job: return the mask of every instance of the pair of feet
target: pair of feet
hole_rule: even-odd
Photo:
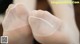
[[[9,38],[9,44],[33,44],[33,38],[34,38],[39,42],[42,44],[69,44],[71,40],[70,39],[69,35],[68,35],[62,30],[66,30],[61,28],[63,27],[63,22],[58,18],[49,13],[49,12],[41,10],[28,11],[24,5],[20,4],[14,5],[16,4],[11,4],[8,8],[6,12],[6,14],[4,20],[2,24],[3,24],[4,33],[3,34],[4,36],[8,36]]]

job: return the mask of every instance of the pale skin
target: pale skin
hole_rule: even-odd
[[[71,16],[67,15],[68,11],[65,15],[63,12],[63,15],[61,11],[57,10],[56,5],[51,5],[53,9],[54,9],[56,10],[52,10],[55,12],[56,17],[54,16],[53,18],[51,13],[47,12],[40,10],[36,11],[38,10],[31,12],[29,13],[31,14],[27,14],[28,12],[24,6],[19,4],[18,6],[14,7],[15,5],[8,6],[10,7],[8,8],[6,13],[7,15],[6,14],[7,17],[6,16],[7,19],[5,19],[4,20],[3,24],[4,31],[4,35],[10,36],[9,37],[9,44],[33,44],[32,41],[33,41],[33,37],[34,36],[35,39],[42,44],[72,44],[73,41],[70,40],[71,35],[70,37],[67,32],[67,31],[64,30],[69,29],[75,29],[73,30],[72,31],[74,34],[74,30],[76,34],[75,35],[71,34],[74,36],[76,35],[77,36],[74,40],[73,38],[74,41],[76,38],[77,41],[73,43],[79,44],[78,41],[78,33],[79,35],[78,30],[75,24],[74,20],[74,16],[73,9],[69,10],[71,12],[68,14],[71,14]],[[8,19],[9,19],[11,18],[8,18],[9,17],[9,14],[7,14],[12,12],[16,14],[13,14],[13,15],[17,16],[15,15],[19,15],[20,19],[18,18],[17,21],[15,21],[15,17],[11,16],[14,17],[10,20],[14,19],[13,23],[11,23],[10,21],[11,26],[12,27],[8,26],[7,31],[5,30],[6,28],[4,26],[6,26],[6,21],[7,21],[8,23],[9,21],[8,22],[7,20]],[[68,24],[71,24],[72,28],[68,25],[67,26],[69,27],[65,28],[66,26],[66,24],[64,25],[65,22]],[[58,29],[55,27],[54,28],[49,25],[49,22],[51,24],[52,22],[52,26],[56,26],[58,27]],[[24,14],[25,16],[28,15],[30,16],[23,18],[23,16],[20,16]],[[20,22],[19,24],[21,24],[16,26],[15,24],[17,24],[16,22]],[[36,26],[44,26],[42,27],[38,27],[38,31]],[[17,8],[17,12],[16,13],[14,12],[16,11],[16,7]],[[67,21],[67,16],[69,18]],[[70,30],[69,34],[70,34],[71,30]],[[32,37],[32,33],[34,35]],[[58,11],[60,12],[58,13],[57,14]],[[39,24],[36,24],[37,22]],[[45,27],[49,26],[48,27],[48,28]],[[66,8],[69,9],[71,8]],[[59,7],[61,7],[60,5]],[[65,10],[64,8],[63,10]],[[36,23],[35,22],[36,19]],[[13,24],[14,24],[13,26],[12,24]],[[45,34],[44,32],[45,30]],[[21,7],[22,6],[24,7]],[[13,7],[15,8],[12,8]],[[24,10],[21,10],[22,9]],[[41,14],[42,13],[44,14]],[[24,20],[26,21],[23,21]],[[69,23],[68,22],[69,20]],[[55,22],[55,25],[54,24]],[[18,27],[19,26],[21,27]],[[55,30],[57,31],[54,31]],[[25,42],[22,42],[23,41]],[[29,42],[26,42],[27,41]]]
[[[49,0],[48,0],[51,6],[54,13],[57,17],[63,20],[64,24],[63,28],[61,29],[65,29],[63,31],[68,34],[70,34],[70,38],[73,39],[70,41],[75,43],[73,44],[79,44],[79,31],[76,24],[75,19],[75,14],[73,4],[57,4],[59,5],[55,4],[52,4],[50,3],[51,1],[51,0]],[[56,0],[56,2],[57,1],[58,1],[60,0]],[[54,1],[55,1],[55,0],[53,0],[52,1]],[[71,1],[73,0],[68,0]],[[64,1],[66,0],[62,0]],[[61,10],[61,11],[60,12],[60,10]],[[74,32],[73,33],[73,31],[74,31]],[[72,32],[72,33],[71,34],[71,32]],[[75,37],[72,37],[73,36]],[[76,41],[75,42],[75,40],[76,40]]]

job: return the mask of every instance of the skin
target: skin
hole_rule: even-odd
[[[27,9],[31,10],[31,11],[35,9],[36,9],[36,0],[13,0],[13,3],[16,4],[21,3],[25,5]]]
[[[46,11],[43,11],[43,10],[36,10],[35,12],[33,12],[33,16],[31,16],[29,17],[29,24],[30,24],[34,37],[39,42],[43,44],[69,44],[70,42],[69,42],[69,38],[68,35],[67,35],[62,31],[63,29],[61,29],[63,24],[62,21],[58,18],[54,16],[48,12]],[[51,23],[49,24],[49,23]],[[50,24],[52,24],[50,25]],[[43,20],[42,19],[43,19]],[[52,25],[52,26],[51,26]],[[46,30],[46,31],[45,31]]]
[[[75,43],[73,44],[79,44],[79,31],[76,25],[75,18],[74,10],[73,5],[74,4],[64,4],[66,5],[62,4],[58,4],[60,5],[55,4],[51,4],[51,0],[49,0],[49,2],[52,8],[53,13],[54,11],[55,16],[56,16],[61,19],[64,23],[63,28],[62,28],[65,33],[68,34],[69,34],[69,36],[71,40],[71,44]],[[68,1],[73,1],[71,0],[70,0]],[[60,0],[56,0],[58,1]],[[54,1],[55,0],[53,0],[53,1]],[[60,10],[61,10],[61,11],[60,12]]]
[[[28,18],[29,13],[26,13],[27,11],[25,10],[25,6],[21,4],[16,5],[12,4],[8,8],[6,12],[6,15],[4,19],[3,22],[2,21],[3,29],[4,29],[3,36],[8,36],[9,37],[9,44],[26,44],[27,43],[27,44],[32,44],[33,43],[33,36],[32,35],[31,29],[27,21],[28,20],[27,18]],[[23,40],[24,42],[22,42]],[[15,17],[15,16],[17,16]],[[15,19],[15,18],[17,18]],[[16,38],[14,39],[14,38]],[[13,14],[14,13],[14,14]],[[24,16],[25,16],[25,17]],[[8,22],[8,23],[7,23]]]
[[[65,33],[68,34],[71,40],[70,39],[71,43],[69,44],[73,43],[74,44],[79,44],[79,31],[76,25],[75,18],[74,9],[73,4],[51,4],[52,1],[56,1],[54,0],[48,0],[51,6],[53,13],[54,11],[55,16],[56,16],[61,19],[64,23],[64,26],[62,28]],[[55,0],[58,1],[60,0]],[[73,0],[68,0],[71,1]],[[66,0],[62,0],[64,1]],[[61,10],[61,11],[60,12],[60,10]],[[72,33],[71,34],[71,32],[72,32]],[[75,42],[75,40],[76,40],[76,41]]]
[[[50,31],[51,34],[48,34],[48,32],[45,33],[41,33],[41,31],[39,31],[41,33],[41,35],[39,34],[40,36],[36,36],[36,33],[35,32],[38,32],[36,31],[36,28],[34,32],[34,29],[32,28],[32,24],[34,24],[34,23],[30,23],[31,21],[29,18],[27,22],[25,20],[27,20],[26,18],[28,18],[28,17],[26,17],[24,18],[23,15],[25,15],[26,14],[27,15],[28,13],[27,14],[23,5],[19,4],[18,5],[15,5],[15,7],[13,6],[13,8],[11,6],[7,9],[6,15],[2,24],[3,24],[4,33],[3,34],[4,36],[8,36],[9,37],[9,44],[32,44],[33,36],[32,36],[32,32],[36,40],[39,42],[43,44],[51,43],[51,44],[55,43],[58,44],[58,43],[61,43],[64,44],[64,43],[66,44],[69,43],[69,40],[67,40],[67,37],[65,36],[65,34],[63,34],[63,32],[60,31],[57,31],[55,33],[51,33],[55,31],[51,31],[51,30],[54,30],[55,28],[52,28],[51,30],[47,30]],[[49,20],[49,18],[47,18],[48,17],[48,15],[51,15],[49,16],[51,20],[51,22],[49,23],[54,22],[54,21],[57,22],[56,25],[59,24],[59,26],[62,26],[60,24],[62,24],[61,21],[58,18],[52,16],[53,15],[46,11],[38,10],[38,11],[33,11],[33,12],[31,12],[33,14],[29,16],[36,16],[36,17],[39,17],[42,18],[48,21]],[[13,15],[19,16],[17,18],[19,17],[20,18],[20,22],[18,18],[17,21],[10,22],[10,24],[7,25],[7,23],[9,21],[9,19],[15,19],[16,20],[15,17]],[[9,15],[11,15],[13,17],[9,18]],[[12,14],[12,15],[10,13],[14,12],[15,14]],[[16,25],[17,24],[17,22],[19,23],[19,25]],[[44,17],[41,17],[42,15],[44,15]],[[43,31],[45,31],[45,30],[39,29]],[[46,34],[46,36],[43,36],[44,34]],[[43,21],[44,25],[46,25]],[[43,14],[40,14],[40,13],[43,13]],[[28,21],[29,21],[29,24],[28,24]],[[15,11],[17,12],[15,13]],[[36,12],[38,13],[36,14]],[[24,20],[24,22],[22,22]],[[10,27],[9,25],[11,25]],[[46,28],[46,26],[44,28]],[[48,42],[47,40],[49,40]],[[60,30],[60,29],[57,29]],[[22,11],[20,12],[20,11]],[[22,15],[22,14],[24,14]],[[32,18],[32,19],[34,19]],[[35,24],[36,25],[36,23]],[[6,26],[8,26],[6,27]],[[16,26],[14,27],[14,26]],[[29,27],[29,26],[31,26]],[[31,30],[32,29],[32,31]],[[14,38],[16,38],[14,39]],[[45,40],[45,39],[47,39]],[[54,39],[52,40],[52,39]],[[65,39],[65,41],[64,40]],[[25,41],[23,42],[23,41]],[[29,41],[27,42],[27,41]],[[58,41],[56,42],[56,41]],[[57,42],[59,42],[57,43]],[[10,7],[11,7],[11,8]],[[20,8],[20,9],[19,9]],[[24,12],[23,11],[24,11]],[[37,16],[36,16],[37,15]],[[45,18],[46,18],[46,19]],[[7,21],[8,20],[8,21]],[[38,20],[37,20],[38,21]],[[18,22],[19,21],[19,22]],[[33,21],[32,22],[33,22]],[[38,22],[37,22],[38,23]],[[40,24],[39,24],[40,25]],[[55,26],[55,25],[54,25]],[[31,28],[30,27],[31,27]],[[50,28],[50,27],[49,28]],[[61,27],[60,27],[61,28]],[[47,34],[46,33],[47,33]],[[56,37],[56,38],[55,38]],[[64,41],[64,42],[63,41]]]
[[[32,32],[35,39],[42,44],[49,44],[50,43],[50,44],[71,44],[74,43],[74,44],[79,44],[79,39],[78,38],[79,38],[79,33],[78,33],[78,30],[75,23],[75,20],[74,20],[74,11],[72,5],[68,6],[66,5],[65,7],[64,5],[55,5],[55,4],[52,5],[52,4],[50,4],[57,18],[58,17],[58,19],[55,19],[55,18],[51,19],[50,20],[55,21],[57,20],[60,19],[61,21],[58,22],[56,24],[58,23],[58,24],[62,24],[62,25],[60,25],[59,29],[55,33],[45,34],[49,32],[43,33],[42,31],[45,31],[45,28],[46,28],[47,24],[46,22],[44,22],[41,20],[41,23],[44,23],[45,26],[43,28],[44,28],[44,30],[42,30],[42,28],[40,27],[40,31],[37,30],[36,32],[36,29],[33,27],[37,25],[35,22],[35,25],[33,25],[34,24],[33,22],[34,22],[34,20],[39,21],[39,19],[36,20],[36,18],[33,17],[39,17],[41,14],[40,13],[44,13],[45,14],[45,17],[44,16],[39,18],[40,18],[47,20],[48,22],[51,23],[49,22],[49,18],[51,18],[50,16],[49,18],[45,19],[45,17],[47,17],[46,15],[47,15],[44,11],[38,11],[36,12],[34,11],[32,12],[34,15],[31,15],[32,17],[29,17],[28,22],[29,22],[29,25],[30,26],[32,31],[31,31]],[[15,34],[15,33],[18,33],[18,34],[16,34],[17,36],[14,37],[17,38],[18,35],[18,38],[21,38],[20,34],[21,35],[20,32],[18,33],[19,30],[18,31],[15,31],[15,30],[17,30],[17,28],[14,29],[14,31],[13,30],[11,32],[9,31],[9,32],[4,32],[4,35],[8,35],[9,36],[9,38],[12,38],[12,35],[10,33],[12,32],[13,33]],[[27,38],[27,36],[28,36],[26,32],[27,30],[26,30],[27,28],[25,29],[25,26],[24,26],[24,31],[23,32],[21,31],[23,33],[22,35],[24,34],[24,37],[22,37],[23,38],[26,37]],[[16,39],[14,39],[11,41],[11,39],[10,39],[10,44],[17,40]],[[41,24],[38,24],[38,25],[43,26]],[[64,11],[59,11],[60,9]],[[37,16],[34,14],[37,13]],[[62,9],[66,7],[66,9]],[[21,28],[18,29],[22,30]],[[67,11],[70,11],[70,12],[67,12]],[[62,21],[63,23],[60,23]],[[55,28],[53,28],[53,31]],[[19,1],[17,1],[18,3]],[[62,6],[64,6],[63,8]],[[67,11],[65,11],[67,9]],[[55,20],[53,20],[53,19],[55,19]],[[44,34],[45,36],[43,36]],[[17,39],[18,41],[19,39]],[[27,40],[29,40],[28,38]],[[17,44],[16,42],[15,44]],[[36,22],[39,23],[39,22]],[[76,40],[76,41],[73,41]],[[20,44],[20,41],[19,41]],[[31,41],[28,41],[31,42]],[[58,7],[60,7],[58,8]],[[71,14],[69,15],[69,14]],[[26,27],[28,27],[26,26]],[[51,29],[50,27],[49,27]],[[66,28],[66,27],[68,27]],[[14,33],[14,32],[16,32]],[[39,34],[38,33],[39,32]],[[72,33],[74,33],[72,34]],[[29,35],[31,35],[29,34]],[[33,38],[31,37],[31,38]],[[23,40],[23,41],[25,41]],[[49,2],[50,2],[50,1]],[[53,6],[54,6],[54,7]],[[67,7],[66,6],[67,6]],[[62,8],[61,7],[62,7]],[[70,8],[69,7],[70,7]],[[68,18],[69,18],[69,19]],[[68,19],[68,20],[67,19]],[[5,27],[4,27],[5,28]],[[22,28],[23,28],[23,27]],[[10,30],[11,30],[11,29]],[[50,31],[50,30],[49,30]],[[25,31],[25,32],[24,32]],[[52,31],[51,32],[52,32]],[[53,32],[54,32],[54,31]],[[72,32],[72,33],[71,33]],[[25,34],[26,33],[26,34]],[[25,36],[26,35],[26,36]],[[74,36],[74,37],[73,36]],[[32,39],[31,39],[32,40]],[[26,44],[26,43],[25,44]]]

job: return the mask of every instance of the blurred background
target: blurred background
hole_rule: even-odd
[[[13,3],[13,0],[0,0],[0,36],[1,36],[3,31],[2,28],[3,30],[1,23],[3,20],[5,13],[6,10],[9,4]],[[52,11],[47,1],[48,0],[37,0],[37,4],[36,9],[39,9],[46,10],[52,13]],[[79,29],[80,31],[80,4],[74,4],[75,16],[76,22]],[[80,0],[76,0],[74,1],[78,1]],[[54,13],[53,12],[53,14],[54,14]]]

